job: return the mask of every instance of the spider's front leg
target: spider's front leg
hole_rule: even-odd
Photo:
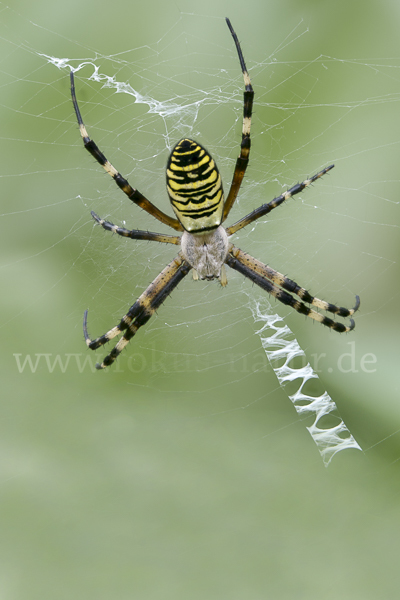
[[[136,333],[140,327],[146,324],[153,314],[161,305],[172,291],[187,274],[192,268],[184,259],[180,253],[157,277],[130,308],[127,314],[123,317],[118,325],[103,335],[93,340],[90,339],[87,329],[87,311],[85,311],[83,325],[84,336],[87,345],[91,350],[95,350],[123,332],[123,335],[110,353],[105,358],[101,364],[96,364],[96,369],[102,369],[112,364]]]
[[[226,264],[235,270],[241,273],[262,288],[282,303],[291,307],[298,312],[338,332],[348,332],[354,329],[355,323],[353,319],[350,319],[350,325],[348,326],[333,320],[308,307],[304,302],[328,312],[344,318],[351,317],[358,309],[360,305],[360,301],[359,296],[356,296],[356,303],[354,307],[349,309],[332,304],[314,297],[305,289],[301,287],[295,282],[278,272],[265,265],[253,257],[232,245],[226,260]],[[297,300],[288,292],[295,293],[303,302]]]

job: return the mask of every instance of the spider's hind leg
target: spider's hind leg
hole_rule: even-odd
[[[110,162],[96,144],[89,136],[81,115],[76,96],[75,88],[74,71],[70,70],[70,85],[72,101],[79,127],[80,132],[85,148],[114,180],[118,186],[129,198],[133,202],[161,222],[178,231],[183,231],[183,227],[178,220],[164,213],[153,204],[142,194],[138,190],[133,188],[129,183]]]
[[[254,97],[254,92],[238,38],[228,18],[225,19],[235,44],[243,76],[245,88],[243,98],[243,112],[242,135],[239,157],[237,159],[229,193],[225,201],[222,222],[226,220],[239,192],[249,161],[251,142],[251,138],[250,134],[252,113]]]

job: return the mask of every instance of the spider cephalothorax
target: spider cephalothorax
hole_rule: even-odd
[[[167,166],[167,190],[176,218],[171,217],[160,210],[128,182],[111,164],[88,135],[80,113],[75,94],[74,73],[70,73],[72,99],[81,134],[85,147],[112,177],[128,198],[158,220],[176,231],[182,232],[182,236],[176,236],[122,228],[102,219],[92,212],[93,217],[104,229],[132,239],[156,241],[182,246],[177,256],[156,278],[122,318],[119,324],[100,337],[91,341],[87,329],[87,310],[84,316],[84,335],[88,348],[95,350],[120,334],[120,340],[101,364],[95,365],[100,369],[112,364],[140,327],[146,323],[171,292],[193,268],[194,279],[218,279],[224,287],[227,282],[225,264],[244,275],[281,302],[292,307],[298,312],[338,332],[348,332],[354,328],[353,318],[348,326],[323,315],[311,308],[307,304],[341,317],[351,317],[359,307],[360,301],[357,295],[355,307],[350,309],[337,306],[312,296],[309,292],[290,279],[247,254],[229,242],[228,237],[266,214],[303,190],[334,167],[326,167],[312,177],[297,184],[270,202],[264,204],[232,225],[226,228],[222,225],[228,216],[238,194],[249,160],[251,119],[254,93],[239,43],[230,21],[225,19],[235,43],[245,83],[241,146],[228,195],[225,200],[220,175],[214,160],[204,147],[193,140],[185,138],[179,141],[171,152]]]

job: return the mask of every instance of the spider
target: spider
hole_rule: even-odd
[[[81,116],[76,97],[73,71],[70,72],[71,96],[84,146],[112,178],[130,200],[161,222],[178,232],[182,232],[181,236],[168,235],[119,227],[91,212],[92,218],[106,230],[131,239],[154,241],[181,246],[179,253],[154,280],[129,309],[118,325],[94,340],[89,337],[87,326],[87,309],[84,314],[83,328],[86,344],[92,350],[99,348],[117,336],[122,334],[117,344],[96,368],[102,369],[112,364],[136,333],[151,317],[187,274],[193,269],[193,279],[219,280],[223,287],[227,284],[225,264],[242,274],[285,305],[338,332],[349,332],[355,327],[354,319],[350,319],[349,325],[345,325],[321,314],[304,303],[342,317],[350,317],[358,310],[360,303],[358,295],[353,309],[343,308],[314,297],[305,289],[292,280],[249,255],[229,242],[229,236],[263,216],[303,190],[332,169],[334,165],[328,166],[310,178],[295,185],[281,195],[266,203],[226,228],[221,225],[227,218],[235,202],[249,162],[251,121],[254,93],[239,41],[230,21],[227,17],[226,22],[235,44],[245,84],[241,146],[228,195],[225,200],[220,173],[212,157],[202,145],[191,139],[181,139],[172,150],[166,167],[166,183],[168,195],[176,218],[171,217],[160,210],[126,180],[107,159],[88,134]]]

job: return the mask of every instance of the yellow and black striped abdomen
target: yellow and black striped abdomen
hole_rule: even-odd
[[[186,231],[193,233],[212,230],[220,225],[223,212],[224,197],[220,174],[212,157],[201,145],[191,139],[182,139],[174,147],[169,158],[167,166],[167,189],[174,212]]]

